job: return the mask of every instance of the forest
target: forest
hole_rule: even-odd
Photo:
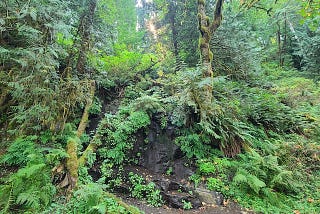
[[[0,0],[0,214],[14,213],[73,214],[98,213],[124,214],[189,213],[269,213],[320,214],[320,0]]]

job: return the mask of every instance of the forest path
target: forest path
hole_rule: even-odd
[[[154,207],[148,204],[147,203],[147,202],[136,199],[129,197],[121,197],[124,202],[130,205],[132,205],[138,208],[146,214],[251,214],[255,212],[253,212],[240,207],[239,205],[234,202],[230,202],[225,206],[215,206],[217,207],[209,206],[204,206],[198,209],[185,210],[179,209],[170,208],[164,205],[165,206],[159,207]]]

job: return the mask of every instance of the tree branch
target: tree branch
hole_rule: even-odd
[[[213,33],[217,30],[221,23],[222,19],[222,8],[224,0],[217,0],[214,13],[214,19],[211,25],[210,26],[210,32]]]

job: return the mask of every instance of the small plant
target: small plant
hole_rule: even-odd
[[[166,175],[172,175],[173,171],[173,168],[171,167],[170,166],[166,172]]]
[[[209,139],[206,139],[203,135],[192,133],[194,134],[189,133],[191,134],[186,133],[188,134],[184,135],[183,135],[176,138],[175,143],[180,146],[181,150],[185,153],[188,158],[197,157],[195,158],[199,159],[203,158],[210,154],[211,147],[205,143]]]
[[[194,182],[196,188],[200,183],[201,181],[201,176],[198,174],[194,174],[190,176],[189,179],[190,181]]]
[[[149,204],[156,207],[161,206],[163,203],[162,198],[160,194],[160,190],[156,189],[156,185],[152,182],[145,184],[143,177],[137,174],[130,172],[129,175],[129,181],[131,185],[130,189],[131,193],[131,196],[138,199],[142,199],[145,198]]]
[[[217,178],[211,177],[207,179],[207,186],[209,190],[221,191],[221,190],[224,186],[223,180],[222,182],[219,178]]]
[[[215,165],[212,164],[212,162],[200,162],[199,167],[200,174],[201,173],[205,175],[214,174],[216,171]]]
[[[192,203],[190,202],[188,202],[184,200],[182,200],[183,205],[183,209],[187,210],[192,209]]]

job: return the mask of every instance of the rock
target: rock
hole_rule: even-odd
[[[187,193],[174,191],[170,191],[165,193],[163,192],[162,196],[167,205],[168,205],[173,208],[179,209],[183,209],[186,202],[190,202],[192,206],[192,208],[198,208],[202,205],[200,200],[195,196]]]
[[[196,188],[195,190],[195,194],[197,195],[201,202],[205,203],[209,205],[214,205],[218,206],[223,204],[224,198],[222,194],[218,192],[212,191],[210,191],[206,189],[200,188]]]
[[[186,178],[186,179],[190,177],[190,176],[194,174],[194,172],[189,168],[185,166],[186,161],[183,159],[178,159],[180,160],[175,160],[172,164],[173,171],[173,175],[178,179],[182,179]]]
[[[202,205],[201,202],[198,197],[192,194],[190,194],[189,190],[190,190],[186,185],[167,179],[161,179],[159,180],[154,180],[154,181],[161,191],[161,194],[166,204],[172,208],[183,209],[184,205],[185,202],[189,202],[191,203],[193,208],[198,208]]]
[[[167,192],[169,189],[170,181],[167,179],[162,179],[160,180],[154,180],[154,183],[158,186],[161,191]]]
[[[150,126],[148,134],[146,137],[148,140],[148,144],[144,145],[145,149],[141,156],[140,165],[151,171],[155,173],[161,173],[165,174],[169,167],[169,163],[173,161],[176,157],[180,157],[182,154],[178,151],[179,147],[174,143],[174,127],[169,127],[166,129],[161,129],[160,125],[154,122]],[[142,141],[140,144],[142,145]]]

